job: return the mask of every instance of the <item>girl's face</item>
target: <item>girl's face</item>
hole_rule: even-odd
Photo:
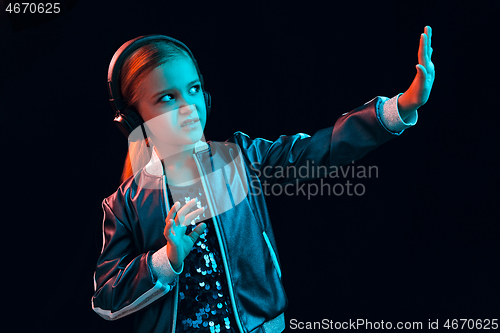
[[[157,147],[164,144],[179,146],[191,145],[199,141],[203,136],[203,132],[206,122],[206,107],[199,77],[195,66],[190,58],[183,56],[169,61],[151,71],[139,86],[139,97],[137,107],[138,111],[146,123],[147,127],[150,131],[149,135]]]

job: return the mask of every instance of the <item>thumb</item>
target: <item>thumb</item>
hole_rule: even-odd
[[[427,75],[427,71],[425,67],[423,65],[419,64],[418,64],[415,66],[417,70],[417,76],[420,76],[425,79]]]

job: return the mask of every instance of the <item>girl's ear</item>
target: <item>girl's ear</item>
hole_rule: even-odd
[[[210,114],[211,108],[211,96],[209,92],[208,91],[204,91],[204,96],[206,107],[206,109],[207,119]]]

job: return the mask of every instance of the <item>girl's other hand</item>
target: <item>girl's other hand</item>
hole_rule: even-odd
[[[187,235],[185,233],[188,225],[199,215],[203,213],[205,209],[202,207],[188,214],[189,210],[196,204],[196,200],[193,199],[180,208],[180,203],[176,202],[171,208],[166,219],[166,225],[164,229],[164,235],[167,240],[167,251],[168,257],[173,268],[177,271],[182,267],[182,263],[192,248],[195,242],[204,231],[206,227],[206,223],[199,223],[192,232]]]
[[[403,120],[413,111],[414,111],[427,102],[430,94],[435,77],[435,69],[431,59],[431,57],[433,50],[431,46],[432,30],[430,26],[426,26],[424,29],[424,33],[420,35],[420,41],[418,55],[417,73],[413,81],[408,90],[399,97],[398,102],[398,106],[401,117]]]

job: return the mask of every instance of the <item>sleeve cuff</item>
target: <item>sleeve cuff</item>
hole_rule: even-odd
[[[384,127],[389,131],[397,134],[401,134],[405,129],[410,127],[416,124],[418,117],[417,109],[413,112],[404,120],[400,117],[399,111],[397,105],[399,96],[402,95],[401,93],[391,98],[384,100],[380,108],[377,108],[377,116]]]
[[[177,278],[182,272],[184,267],[184,263],[183,262],[179,272],[175,271],[171,265],[167,254],[166,245],[160,249],[152,254],[151,265],[151,269],[154,277],[158,280],[163,284],[167,284],[172,287],[175,285]]]

